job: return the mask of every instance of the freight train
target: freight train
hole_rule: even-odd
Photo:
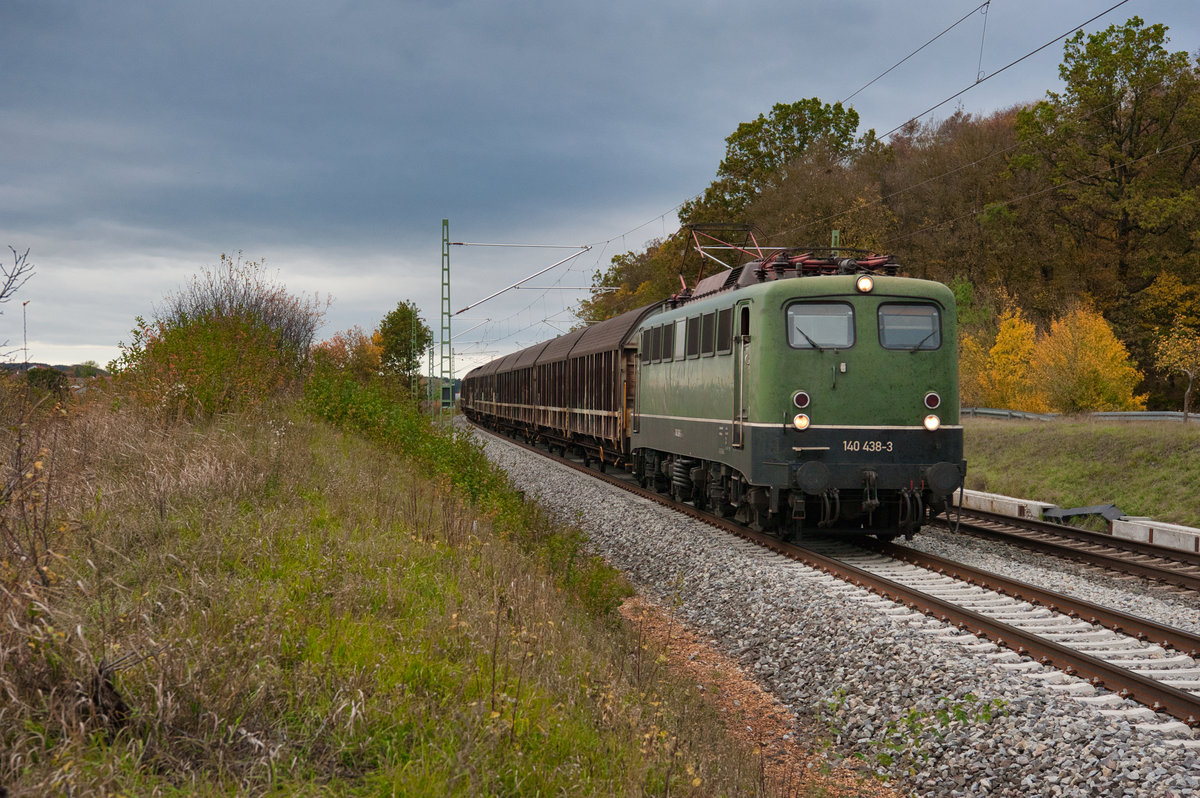
[[[642,484],[753,527],[793,539],[812,528],[889,538],[912,535],[931,517],[948,509],[966,474],[959,411],[955,298],[944,284],[902,276],[893,256],[727,247],[753,258],[703,279],[672,297],[508,355],[469,371],[462,383],[461,410],[473,423],[582,456],[591,465],[626,469]]]

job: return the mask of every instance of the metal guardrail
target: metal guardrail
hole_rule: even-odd
[[[962,416],[1022,420],[1051,421],[1065,418],[1085,420],[1134,421],[1159,421],[1182,422],[1185,414],[1177,411],[1111,411],[1086,413],[1068,417],[1058,413],[1049,413],[1041,414],[1007,409],[963,407],[960,411]],[[1189,413],[1188,423],[1200,423],[1200,413]]]

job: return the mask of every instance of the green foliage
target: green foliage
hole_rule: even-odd
[[[170,326],[185,326],[193,321],[214,318],[235,318],[260,326],[272,336],[274,347],[280,355],[291,360],[290,365],[298,374],[306,365],[316,332],[329,301],[321,302],[318,298],[304,299],[291,294],[268,274],[264,261],[243,260],[240,253],[235,257],[222,254],[217,265],[202,270],[185,289],[167,297],[165,308],[156,315],[159,320]]]
[[[73,376],[80,378],[89,378],[98,376],[102,372],[99,366],[94,360],[88,360],[76,365],[72,368]]]
[[[741,123],[726,140],[726,154],[717,171],[717,177],[700,198],[684,204],[679,217],[685,222],[742,221],[747,205],[769,185],[774,175],[785,165],[802,154],[811,146],[819,144],[837,153],[845,153],[853,147],[859,119],[857,112],[838,103],[828,104],[815,97],[787,104],[779,103],[773,106],[769,116],[760,115],[753,121]]]
[[[30,385],[40,390],[54,395],[59,398],[65,398],[68,386],[68,379],[66,374],[54,368],[35,367],[30,369],[26,372],[26,378]]]
[[[151,321],[138,316],[129,343],[120,343],[121,355],[109,365],[116,386],[134,400],[168,418],[201,417],[245,409],[261,404],[282,388],[297,383],[304,373],[312,340],[323,313],[315,303],[297,299],[263,278],[261,262],[247,262],[222,255],[220,265],[193,279],[191,287],[171,297],[159,317]]]
[[[116,387],[136,401],[168,418],[201,417],[250,408],[263,402],[286,384],[294,361],[278,349],[277,342],[270,330],[250,319],[234,317],[208,316],[175,323],[162,322],[151,323],[138,316],[129,344],[121,343],[121,356],[109,365]]]
[[[384,374],[406,382],[415,375],[419,376],[422,358],[433,339],[432,333],[420,316],[418,308],[413,302],[402,301],[381,320],[378,331],[381,354],[381,366]]]
[[[1200,74],[1187,52],[1168,52],[1165,25],[1146,25],[1137,17],[1090,35],[1080,31],[1067,41],[1060,73],[1066,89],[1019,113],[1017,131],[1023,146],[1021,166],[1042,171],[1058,189],[1055,213],[1065,232],[1093,252],[1091,292],[1108,301],[1124,301],[1123,290],[1131,294],[1144,288],[1163,267],[1193,274],[1200,261],[1192,235],[1200,218],[1200,210],[1194,192],[1200,181],[1195,142],[1200,135]]]

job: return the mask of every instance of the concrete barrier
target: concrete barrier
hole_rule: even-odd
[[[1134,518],[1127,517],[1110,522],[1110,532],[1115,538],[1144,542],[1170,549],[1200,553],[1200,529],[1158,522],[1145,518]]]
[[[1200,529],[1160,522],[1141,517],[1123,517],[1109,522],[1109,534],[1116,538],[1146,543],[1169,549],[1200,553]],[[1030,518],[1042,520],[1045,511],[1057,508],[1054,504],[965,489],[962,493],[962,506],[967,509],[973,509],[1020,518]],[[954,493],[954,504],[959,504],[959,493]]]
[[[1015,498],[1002,495],[971,490],[963,490],[962,506],[967,509],[973,509],[1020,518],[1042,519],[1042,514],[1045,510],[1055,508],[1055,504],[1031,500]],[[954,494],[956,506],[958,504],[959,494]]]

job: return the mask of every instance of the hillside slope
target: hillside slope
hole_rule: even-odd
[[[1200,424],[1153,422],[1095,422],[1068,420],[1045,422],[1003,421],[987,419],[965,419],[964,434],[968,471],[967,488],[1053,502],[1065,508],[1112,503],[1129,515],[1146,516],[1162,521],[1200,527]]]

